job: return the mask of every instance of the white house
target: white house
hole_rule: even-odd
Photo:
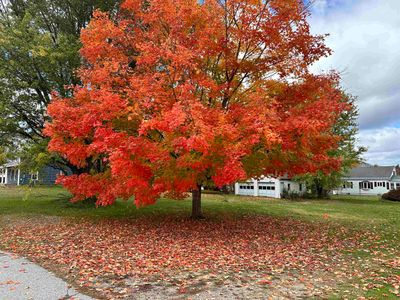
[[[285,190],[289,192],[294,192],[301,193],[305,192],[305,188],[304,184],[299,183],[286,178],[263,177],[259,179],[252,179],[245,182],[239,182],[235,184],[235,194],[237,195],[258,196],[274,198],[281,198],[281,193]]]
[[[397,166],[373,166],[366,164],[352,169],[347,176],[343,178],[343,185],[339,188],[333,191],[334,194],[350,195],[381,195],[391,190],[400,188],[400,173],[396,167]],[[285,190],[289,192],[295,192],[299,194],[306,192],[306,188],[305,185],[291,180],[287,178],[280,178],[264,177],[260,179],[252,179],[245,182],[239,182],[235,184],[235,195],[260,196],[274,198],[281,198],[281,194]]]
[[[343,186],[333,192],[337,194],[360,195],[380,195],[394,189],[400,188],[400,174],[397,174],[397,170],[396,166],[361,166],[352,169],[347,176],[343,178]]]
[[[0,166],[0,185],[18,185],[20,184],[21,172],[19,168],[19,162],[17,159],[16,161],[12,161]]]

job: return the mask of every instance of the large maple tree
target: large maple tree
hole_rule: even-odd
[[[324,36],[311,35],[307,20],[308,11],[301,0],[240,1],[236,0],[163,0],[125,0],[116,18],[98,11],[81,36],[82,46],[81,53],[85,63],[79,72],[83,85],[71,88],[72,97],[63,98],[55,96],[48,110],[52,120],[44,130],[51,138],[49,149],[62,154],[72,163],[82,168],[88,167],[86,173],[63,177],[58,180],[73,193],[75,201],[95,196],[98,205],[111,205],[117,198],[128,199],[133,196],[137,206],[152,204],[162,195],[180,199],[191,190],[193,197],[192,217],[201,217],[201,186],[212,183],[221,186],[265,174],[276,176],[286,173],[292,175],[336,169],[340,166],[340,158],[327,155],[336,147],[338,139],[332,128],[340,113],[347,108],[342,104],[337,74],[312,75],[308,70],[309,66],[331,51],[324,45]]]

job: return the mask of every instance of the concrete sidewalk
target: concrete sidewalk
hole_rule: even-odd
[[[64,281],[48,271],[37,265],[23,258],[19,258],[18,256],[0,251],[0,300],[7,300],[73,300],[93,300],[93,298],[83,295],[72,289],[68,289],[68,284]]]

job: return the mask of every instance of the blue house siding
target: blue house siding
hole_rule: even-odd
[[[60,170],[54,168],[49,166],[48,166],[44,168],[39,172],[39,177],[37,182],[40,184],[49,185],[54,185],[57,178],[57,177],[60,173]]]
[[[28,173],[22,172],[21,170],[19,184],[22,185],[26,185],[30,183],[31,179],[31,175]]]
[[[60,171],[60,169],[55,168],[51,166],[46,166],[42,168],[39,172],[31,172],[22,170],[19,168],[20,162],[18,160],[0,166],[0,185],[6,184],[7,185],[26,185],[33,184],[50,185],[54,185],[58,176],[61,174],[66,173]],[[72,174],[71,170],[67,170],[66,172],[67,176]]]
[[[21,170],[20,177],[20,185],[26,185],[31,183],[47,185],[54,185],[58,175],[60,174],[60,170],[53,168],[49,166],[45,166],[42,170],[38,172],[38,178],[32,178],[32,174],[31,173],[23,172]],[[37,173],[32,173],[35,174]]]
[[[19,184],[22,185],[27,185],[32,183],[37,184],[50,185],[54,185],[58,175],[60,174],[60,170],[48,166],[43,168],[39,173],[38,171],[38,178],[32,177],[32,174],[36,175],[36,173],[29,173],[21,170],[20,173]],[[14,176],[8,176],[8,185],[17,185],[17,180],[14,180]]]

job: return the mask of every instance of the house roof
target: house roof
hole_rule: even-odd
[[[392,179],[393,182],[400,182],[400,176],[394,176]]]
[[[370,167],[358,167],[351,169],[347,175],[345,176],[348,178],[385,178],[389,179],[392,175],[393,170],[396,166],[372,166]]]

